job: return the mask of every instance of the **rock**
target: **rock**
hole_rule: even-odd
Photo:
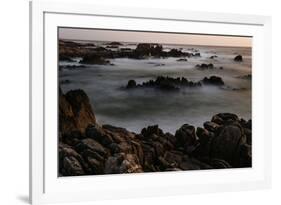
[[[222,124],[227,124],[227,123],[239,121],[239,119],[237,115],[230,113],[218,113],[220,114],[215,114],[217,115],[213,116],[211,121],[221,125]]]
[[[211,158],[215,158],[222,159],[228,162],[234,167],[240,167],[242,162],[241,160],[245,157],[243,156],[242,155],[242,148],[246,142],[246,136],[245,136],[242,128],[238,123],[234,123],[234,124],[227,125],[222,128],[220,133],[215,137],[214,138],[212,142],[211,154]]]
[[[134,133],[130,132],[127,130],[123,128],[113,126],[109,125],[103,125],[102,127],[106,134],[110,135],[114,142],[118,143],[126,141],[127,142],[132,140],[136,138]]]
[[[208,131],[215,132],[220,128],[220,125],[219,125],[214,122],[208,122],[210,121],[204,123],[204,128],[208,130]]]
[[[178,167],[181,163],[183,159],[182,160],[183,154],[179,152],[175,152],[167,151],[166,153],[165,151],[164,158],[166,161],[167,162],[168,162],[171,167]]]
[[[85,44],[74,42],[62,40],[59,40],[59,60],[62,61],[66,61],[73,62],[72,58],[77,57],[81,57],[88,53],[90,53],[92,48],[89,48],[90,45],[92,47],[96,45],[92,44]]]
[[[76,147],[77,150],[82,151],[88,149],[92,151],[97,153],[102,156],[106,156],[107,154],[107,150],[100,144],[96,141],[90,138],[88,138],[81,140],[81,141]]]
[[[151,126],[146,127],[148,128],[143,128],[141,132],[141,133],[144,137],[148,138],[152,136],[154,134],[159,136],[164,134],[162,130],[160,129],[159,129],[158,125],[155,125]]]
[[[177,145],[183,147],[187,153],[190,153],[196,149],[199,145],[198,137],[196,136],[195,131],[195,127],[188,124],[184,124],[181,128],[177,130],[175,136],[177,140]]]
[[[84,133],[86,128],[90,123],[95,124],[96,122],[95,116],[92,109],[88,96],[86,95],[84,91],[80,90],[73,90],[68,92],[64,95],[60,89],[59,96],[59,128],[60,132],[65,133],[78,130],[82,133]]]
[[[136,88],[137,85],[135,80],[129,80],[127,86],[125,87],[129,89],[132,88]]]
[[[85,138],[85,136],[78,130],[74,130],[76,131],[73,131],[65,133],[61,133],[61,137],[60,141],[67,144],[68,145],[75,146],[79,143],[81,139]]]
[[[59,173],[64,176],[72,176],[83,175],[87,172],[84,171],[87,170],[87,165],[83,158],[82,158],[80,154],[79,154],[72,148],[68,145],[61,143],[59,143]]]
[[[242,62],[243,60],[243,59],[242,55],[237,55],[234,59],[234,61],[238,62]]]
[[[60,117],[59,122],[59,172],[60,176],[71,176],[105,174],[136,173],[141,172],[175,171],[186,170],[215,169],[237,167],[252,167],[252,124],[250,120],[239,119],[237,115],[230,113],[220,113],[213,116],[211,120],[204,123],[204,128],[198,127],[196,130],[194,126],[188,124],[184,124],[176,131],[175,135],[169,133],[165,133],[156,125],[154,125],[143,128],[140,134],[136,134],[123,128],[110,125],[100,125],[96,123],[95,117],[87,96],[82,90],[71,91],[64,95],[61,89],[59,89],[59,113]],[[185,84],[189,82],[184,78],[166,78],[173,82]],[[161,78],[154,82],[163,80]]]
[[[181,58],[176,60],[179,62],[186,62],[187,60],[187,58]]]
[[[185,78],[184,77],[180,78],[181,77],[176,78],[160,76],[159,76],[155,79],[157,80],[150,80],[141,84],[135,84],[137,83],[133,80],[129,80],[127,85],[126,88],[154,88],[167,91],[177,91],[182,87],[200,87],[201,85],[201,83],[199,82],[195,82],[189,81]]]
[[[109,157],[105,163],[105,167],[104,172],[106,174],[128,173],[136,173],[143,172],[142,167],[140,164],[136,155],[132,154],[118,153],[120,154],[116,154],[113,156]]]
[[[63,171],[62,171],[64,176],[77,176],[84,175],[85,173],[81,165],[78,160],[74,157],[73,156],[69,156],[64,158],[62,164],[63,162]]]
[[[97,141],[103,145],[106,146],[114,142],[111,136],[104,131],[103,128],[96,124],[91,124],[86,128],[86,132],[85,133],[88,138],[91,138]]]
[[[203,83],[207,85],[211,85],[220,86],[224,85],[224,83],[221,77],[216,76],[212,76],[208,78],[206,76],[202,81]]]
[[[199,127],[198,127],[196,131],[196,135],[198,136],[200,145],[195,151],[193,154],[196,156],[201,157],[209,158],[211,150],[212,141],[215,136],[215,134],[214,133],[207,130],[203,128]]]
[[[195,57],[201,57],[201,54],[198,52],[194,53],[192,53],[192,56]]]
[[[89,156],[88,155],[87,160],[88,164],[91,170],[91,174],[104,174],[104,165],[102,161],[100,161],[93,157]]]
[[[214,69],[215,68],[213,64],[211,63],[207,64],[203,63],[201,64],[197,64],[196,67],[197,69],[201,70]]]
[[[110,61],[105,59],[105,58],[100,55],[99,55],[95,53],[93,53],[85,55],[81,61],[80,62],[80,63],[85,64],[94,64],[105,65],[110,64]]]
[[[213,55],[208,58],[213,59],[218,58],[218,56],[217,55]]]

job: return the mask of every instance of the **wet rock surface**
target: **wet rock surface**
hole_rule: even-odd
[[[230,113],[220,113],[214,116],[207,122],[203,123],[203,127],[195,127],[189,124],[184,124],[173,134],[164,132],[156,124],[142,129],[141,133],[134,133],[122,128],[111,125],[99,125],[96,121],[93,110],[89,103],[89,99],[85,92],[81,90],[74,90],[64,94],[60,89],[59,100],[59,176],[93,175],[150,172],[169,171],[192,170],[234,168],[251,167],[252,163],[252,158],[251,154],[252,146],[251,120],[240,119],[237,115]]]

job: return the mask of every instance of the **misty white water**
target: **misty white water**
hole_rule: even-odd
[[[191,124],[197,126],[202,126],[204,122],[210,120],[213,115],[218,113],[227,112],[235,113],[240,117],[247,119],[251,119],[251,80],[239,78],[236,77],[251,74],[251,48],[231,47],[173,46],[167,44],[164,49],[177,48],[181,48],[185,51],[190,51],[192,47],[201,53],[201,57],[192,57],[185,61],[180,62],[175,58],[153,58],[142,60],[138,60],[125,58],[109,59],[115,65],[89,65],[85,68],[77,68],[72,70],[64,69],[59,72],[59,81],[67,80],[71,83],[61,85],[63,92],[73,89],[83,89],[90,98],[97,119],[100,124],[109,124],[122,127],[135,132],[140,132],[142,128],[151,125],[158,124],[160,128],[167,132],[173,133],[185,123]],[[179,92],[168,92],[157,90],[152,88],[130,89],[122,89],[130,79],[134,79],[138,84],[155,78],[160,75],[174,77],[183,77],[196,82],[212,75],[220,76],[227,86],[234,88],[245,88],[242,90],[228,90],[213,86],[203,86],[199,88],[181,88]],[[195,68],[196,64],[202,63],[213,63],[215,67],[223,66],[223,69],[203,70],[199,70]],[[232,59],[240,53],[243,57],[243,62],[236,62]],[[77,58],[77,62],[70,63],[66,62],[59,62],[60,65],[71,64],[79,64]],[[217,58],[209,59],[213,55],[217,55]],[[134,47],[134,45],[128,45],[127,47]]]

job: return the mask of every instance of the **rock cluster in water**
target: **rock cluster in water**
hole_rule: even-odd
[[[216,67],[211,63],[207,64],[203,63],[201,64],[197,64],[195,67],[199,70],[209,70],[218,69],[223,70],[223,67],[222,66],[218,67]]]
[[[137,84],[135,80],[129,80],[126,86],[127,89],[144,88],[154,88],[162,90],[168,90],[175,91],[180,90],[181,87],[190,87],[188,88],[195,87],[200,87],[205,84],[206,85],[223,86],[224,82],[221,77],[215,76],[211,76],[208,78],[206,77],[200,81],[196,82],[190,81],[184,77],[179,77],[175,78],[166,76],[167,77],[162,76],[158,76],[155,80],[151,80],[144,82],[140,84]]]
[[[180,49],[176,49],[174,48],[169,51],[164,51],[161,44],[147,43],[139,43],[135,49],[127,48],[119,48],[122,44],[118,42],[114,42],[108,43],[106,47],[98,46],[94,44],[82,44],[74,42],[64,41],[61,40],[59,43],[59,60],[73,62],[72,57],[81,57],[82,59],[79,63],[88,64],[99,64],[103,65],[110,64],[110,59],[117,58],[121,58],[144,59],[150,57],[160,58],[173,57],[177,57],[179,61],[187,61],[186,57],[200,57],[200,52],[184,52]],[[114,48],[114,50],[111,49]]]
[[[201,86],[201,83],[199,82],[193,82],[188,80],[184,77],[179,78],[181,77],[176,78],[165,76],[167,77],[162,76],[158,76],[155,80],[150,80],[141,84],[137,84],[135,80],[129,80],[127,85],[126,87],[127,89],[138,88],[155,88],[163,90],[179,90],[181,86],[182,87],[196,87]]]
[[[251,151],[252,138],[251,125],[251,120],[247,121],[238,118],[235,114],[225,113],[221,113],[213,116],[211,120],[204,123],[202,127],[195,127],[189,124],[184,124],[173,134],[163,132],[156,124],[142,129],[141,133],[137,134],[129,131],[124,128],[117,127],[110,125],[99,125],[96,121],[93,109],[89,102],[89,98],[83,90],[77,90],[69,91],[64,95],[60,89],[59,102],[59,172],[60,176],[92,175],[103,174],[137,173],[144,172],[174,171],[229,168],[251,167],[252,162]]]

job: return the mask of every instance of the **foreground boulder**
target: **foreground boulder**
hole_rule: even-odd
[[[70,91],[65,94],[63,94],[61,88],[59,91],[59,129],[62,133],[66,133],[77,130],[84,132],[87,126],[91,123],[95,124],[96,122],[95,116],[91,105],[88,97],[84,91],[82,90],[76,90]]]

